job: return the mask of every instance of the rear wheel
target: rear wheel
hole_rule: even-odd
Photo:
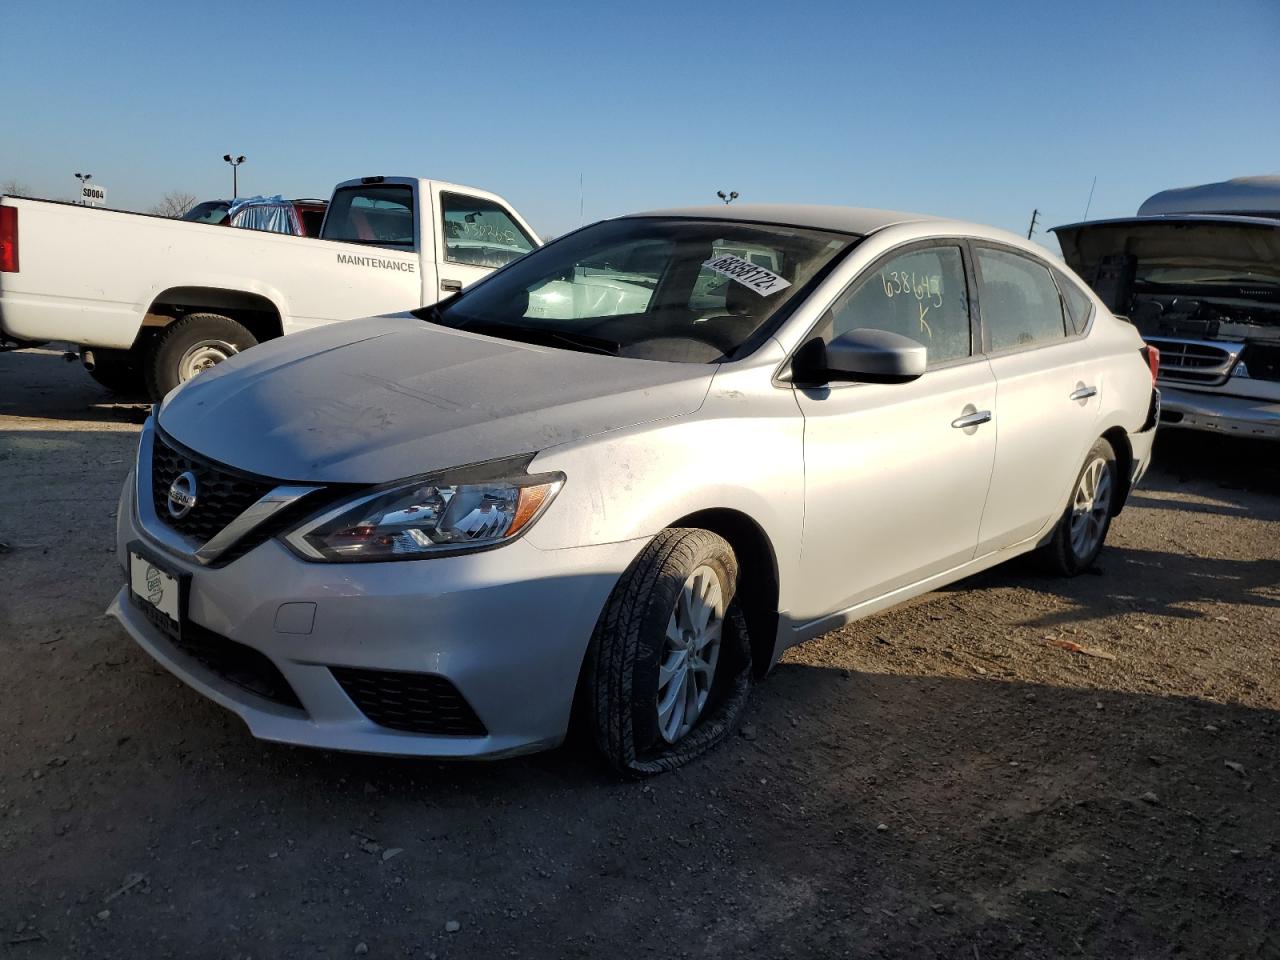
[[[199,313],[189,315],[173,322],[155,338],[149,352],[146,372],[148,390],[157,401],[178,385],[258,342],[251,332],[241,324],[225,316],[209,313]]]
[[[1040,552],[1049,571],[1064,576],[1075,576],[1092,566],[1103,547],[1113,513],[1118,485],[1118,470],[1115,452],[1107,440],[1099,439],[1090,450],[1078,476],[1071,499],[1050,540]]]
[[[101,349],[95,348],[91,350],[93,361],[92,369],[86,365],[86,369],[90,376],[101,385],[114,392],[127,395],[143,395],[146,391],[146,385],[139,354],[131,350]]]
[[[631,776],[652,775],[683,765],[720,742],[732,730],[748,698],[751,685],[751,656],[745,621],[734,598],[739,569],[731,546],[718,535],[699,529],[668,529],[659,534],[630,566],[613,591],[593,637],[585,677],[591,702],[590,719],[597,747],[615,770]]]

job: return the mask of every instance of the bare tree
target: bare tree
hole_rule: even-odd
[[[33,195],[29,187],[25,184],[16,179],[11,178],[0,184],[0,195],[6,195],[16,197],[30,197]]]
[[[170,191],[164,195],[160,201],[149,209],[150,213],[161,216],[180,218],[198,203],[196,195],[181,191]]]

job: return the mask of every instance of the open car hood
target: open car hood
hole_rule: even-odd
[[[1072,269],[1087,279],[1103,256],[1132,255],[1143,267],[1152,265],[1205,268],[1240,275],[1256,273],[1280,279],[1280,221],[1264,218],[1222,215],[1175,215],[1129,218],[1079,223],[1052,228],[1061,246],[1064,259]]]

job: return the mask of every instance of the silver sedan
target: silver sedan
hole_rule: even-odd
[[[270,740],[344,750],[439,757],[496,757],[555,746],[580,722],[613,768],[637,776],[672,768],[708,749],[730,732],[754,684],[790,645],[1034,549],[1063,576],[1092,566],[1112,520],[1148,464],[1158,413],[1155,353],[1059,262],[1017,236],[972,224],[866,209],[739,205],[653,212],[598,223],[556,240],[433,308],[324,327],[263,344],[171,392],[148,423],[119,510],[118,548],[125,581],[110,611],[155,659]]]

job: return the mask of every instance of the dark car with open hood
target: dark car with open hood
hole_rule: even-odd
[[[1080,223],[1055,228],[1066,262],[1089,283],[1112,312],[1129,317],[1149,344],[1159,350],[1163,425],[1280,440],[1280,177],[1253,177],[1160,192],[1143,203],[1137,217]]]

